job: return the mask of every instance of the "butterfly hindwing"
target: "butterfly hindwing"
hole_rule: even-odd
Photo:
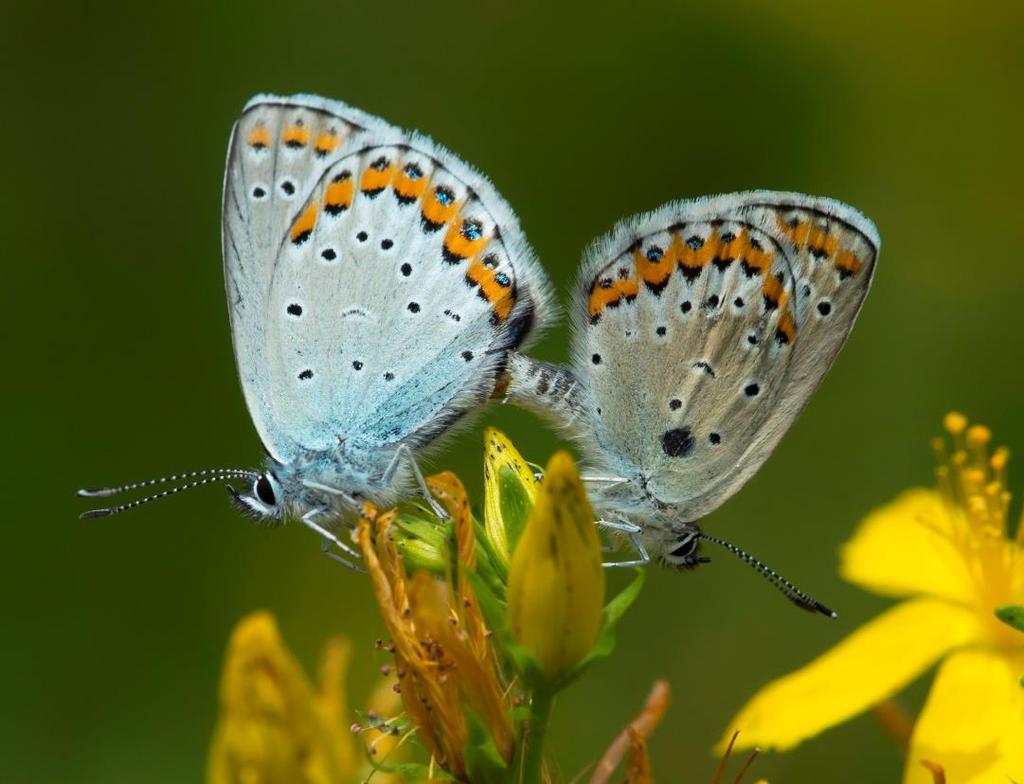
[[[752,192],[670,204],[648,215],[625,222],[591,248],[582,267],[574,349],[574,371],[594,399],[588,409],[592,459],[616,475],[637,476],[654,499],[673,506],[683,520],[694,520],[713,510],[743,484],[765,460],[808,399],[845,341],[870,285],[879,242],[872,224],[848,207],[829,200],[775,192]]]
[[[500,227],[469,186],[417,147],[373,146],[340,160],[327,170],[290,228],[278,257],[269,300],[270,386],[280,405],[275,417],[286,421],[291,432],[304,433],[305,448],[326,449],[334,437],[363,439],[371,448],[444,428],[447,410],[458,413],[460,397],[486,396],[507,347],[518,344],[527,321],[512,313],[532,310],[529,285],[517,286],[518,273],[503,239],[510,226]]]

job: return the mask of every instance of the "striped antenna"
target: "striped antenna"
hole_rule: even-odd
[[[779,590],[792,602],[803,609],[813,612],[817,612],[834,619],[838,618],[838,614],[795,586],[761,561],[744,550],[724,540],[700,532],[699,538],[719,545],[739,558],[757,571]]]
[[[254,480],[260,476],[258,472],[242,469],[206,469],[198,471],[187,472],[109,488],[81,489],[77,491],[77,496],[87,498],[108,497],[138,489],[189,479],[194,480],[184,484],[173,487],[137,500],[114,506],[87,511],[80,515],[80,519],[92,519],[119,514],[156,500],[211,483],[238,478]]]
[[[110,488],[79,489],[76,493],[78,497],[88,498],[93,497],[108,497],[139,489],[167,483],[204,477],[233,478],[246,477],[255,479],[259,473],[250,470],[217,468],[186,472]]]

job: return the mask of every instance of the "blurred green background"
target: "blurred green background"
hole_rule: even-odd
[[[264,606],[277,614],[288,642],[311,669],[328,634],[343,631],[355,638],[357,696],[384,661],[371,644],[382,633],[365,580],[328,562],[305,530],[260,530],[233,513],[222,490],[198,491],[117,519],[79,522],[75,488],[193,468],[259,463],[262,452],[243,405],[231,353],[220,267],[219,200],[227,133],[246,98],[259,91],[329,95],[430,135],[485,171],[509,200],[564,297],[583,245],[621,217],[679,197],[757,187],[827,194],[857,205],[878,223],[884,245],[873,291],[845,352],[773,458],[739,496],[706,521],[707,528],[750,549],[842,613],[837,623],[798,612],[741,564],[724,556],[691,575],[651,569],[649,587],[624,625],[619,650],[559,702],[553,744],[567,778],[595,757],[638,708],[654,677],[667,677],[675,688],[675,704],[651,743],[658,780],[708,781],[714,763],[708,751],[733,712],[764,682],[809,660],[888,604],[839,581],[836,552],[863,514],[909,485],[931,481],[929,441],[950,407],[992,425],[999,440],[1024,451],[1021,212],[1024,181],[1022,5],[1014,2],[688,3],[559,4],[547,2],[348,3],[312,2],[15,4],[7,6],[0,51],[5,86],[0,140],[8,157],[4,222],[6,524],[0,594],[5,598],[0,745],[4,781],[175,782],[199,780],[214,719],[221,654],[229,631],[242,614]],[[764,755],[754,770],[775,782],[896,780],[902,755],[865,716],[782,755]],[[493,407],[433,463],[455,469],[479,491],[482,421],[509,428],[528,457],[543,461],[558,441],[531,415]],[[547,359],[566,359],[566,331],[556,328],[536,350]],[[906,701],[913,708],[924,692],[918,683]]]

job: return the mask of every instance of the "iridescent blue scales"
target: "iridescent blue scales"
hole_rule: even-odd
[[[508,399],[550,415],[576,438],[594,472],[623,480],[594,486],[594,501],[605,516],[639,525],[648,544],[663,551],[697,528],[692,523],[715,509],[744,484],[770,454],[822,378],[847,337],[870,286],[880,242],[873,224],[856,211],[835,201],[798,194],[757,191],[668,204],[655,212],[626,220],[590,248],[583,261],[572,314],[575,328],[572,367],[553,367],[519,355],[512,360]]]

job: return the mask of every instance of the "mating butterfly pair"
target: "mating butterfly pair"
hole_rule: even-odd
[[[115,488],[79,491],[85,497],[107,496],[164,482],[188,481],[152,496],[82,515],[107,516],[210,481],[245,480],[249,489],[232,494],[239,509],[257,518],[302,520],[342,560],[359,557],[336,533],[337,523],[367,500],[390,503],[414,486],[432,503],[415,456],[469,412],[483,405],[501,380],[508,401],[538,410],[574,434],[592,472],[592,498],[604,524],[629,536],[642,563],[651,549],[673,566],[699,564],[698,545],[704,538],[721,543],[751,562],[803,607],[830,612],[736,548],[704,534],[695,522],[730,497],[766,459],[830,366],[854,323],[872,279],[879,243],[876,227],[860,213],[834,200],[758,190],[676,203],[622,222],[585,253],[573,305],[573,357],[569,367],[542,363],[519,352],[551,318],[550,285],[508,204],[484,176],[436,144],[341,103],[312,96],[257,96],[247,104],[231,135],[223,197],[224,273],[236,360],[248,409],[269,456],[264,472],[230,469],[201,471]]]

